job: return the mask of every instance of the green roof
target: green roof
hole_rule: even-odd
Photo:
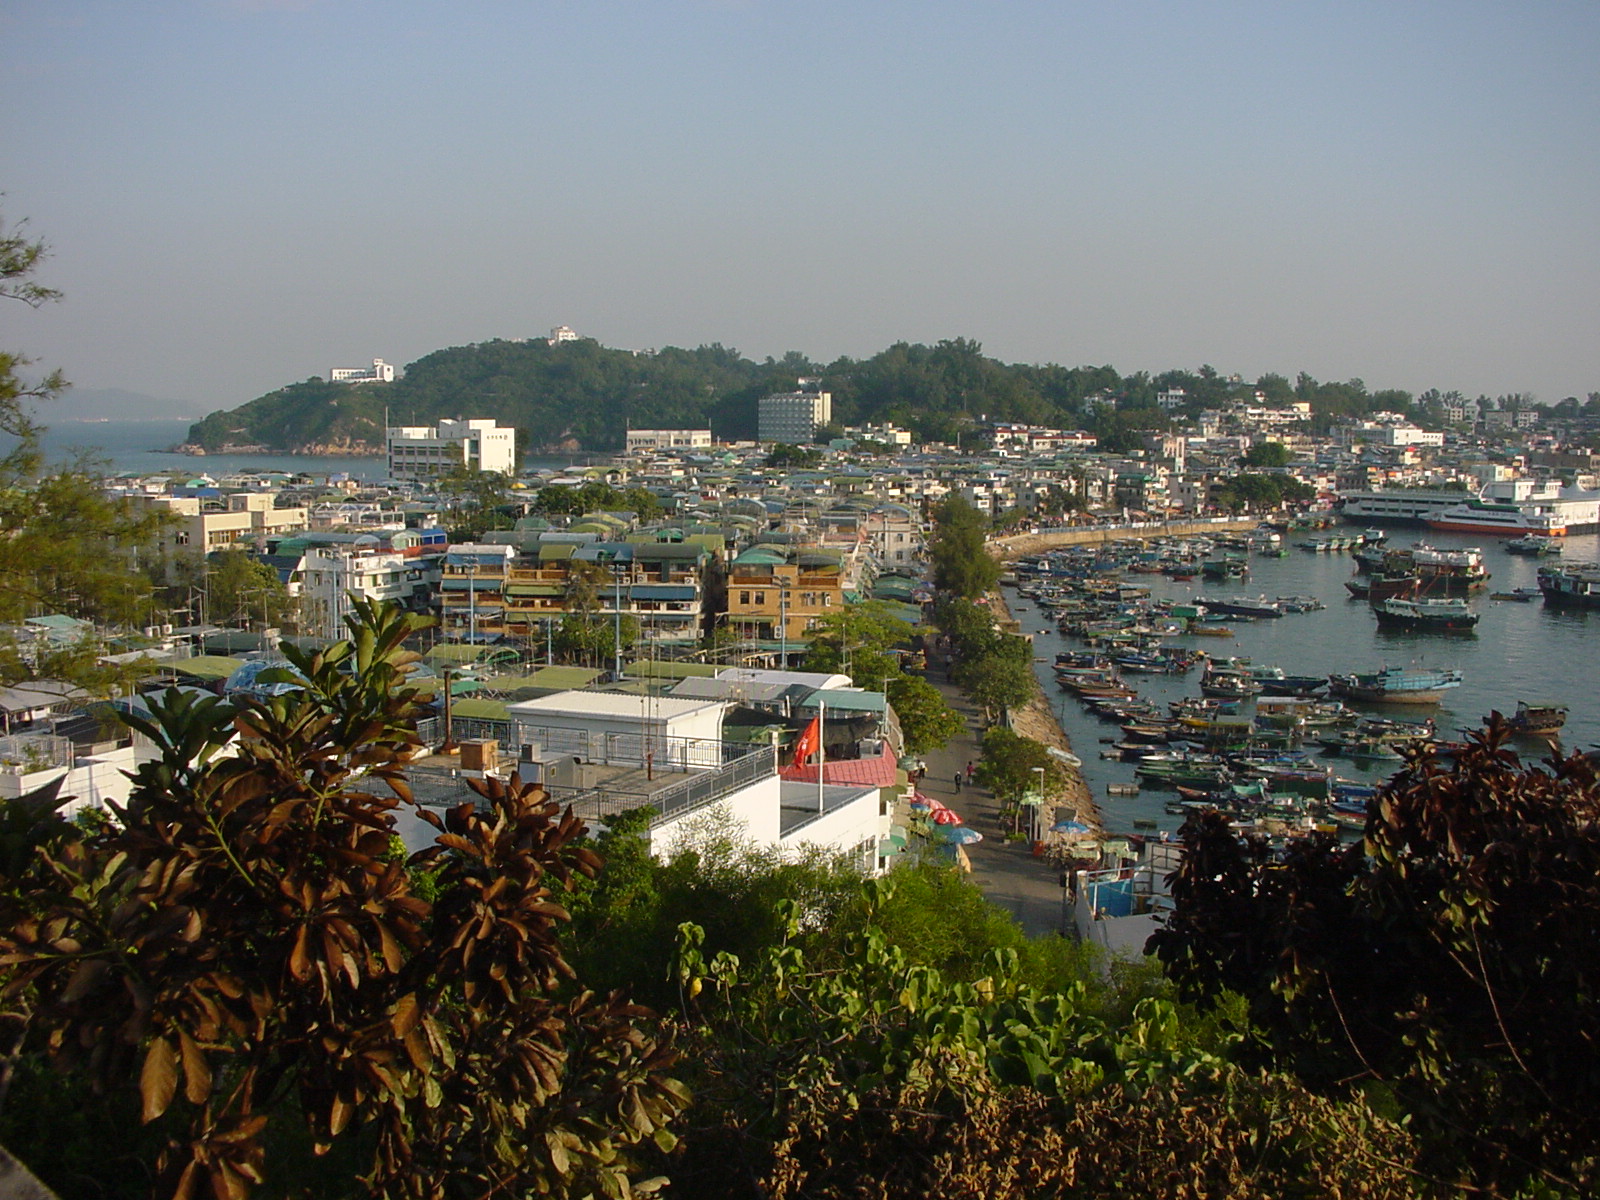
[[[639,661],[629,664],[625,669],[626,675],[638,678],[666,678],[713,677],[724,668],[711,664],[676,661]]]
[[[518,653],[509,647],[480,645],[461,643],[439,643],[423,655],[424,660],[436,667],[452,667],[462,665],[496,662],[516,662]]]
[[[228,679],[241,665],[243,660],[226,656],[201,655],[173,662],[167,669],[177,673],[211,681]]]
[[[883,692],[852,691],[841,689],[818,689],[804,698],[801,707],[814,708],[823,703],[830,711],[839,712],[849,711],[883,713],[888,703]]]
[[[452,719],[464,719],[509,721],[509,714],[505,702],[486,698],[469,698],[452,701],[451,708]]]

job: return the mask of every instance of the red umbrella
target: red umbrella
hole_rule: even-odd
[[[932,819],[935,824],[952,826],[964,824],[963,819],[955,812],[947,807],[942,806],[932,811]]]

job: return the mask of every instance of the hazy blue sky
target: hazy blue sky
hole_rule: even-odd
[[[124,387],[182,401],[184,412],[232,406],[279,385],[380,356],[400,365],[439,347],[570,326],[609,345],[637,348],[719,341],[751,355],[867,356],[895,341],[974,337],[999,359],[1161,370],[1176,366],[1365,379],[1370,387],[1533,393],[1546,402],[1600,388],[1600,3],[1564,2],[1143,3],[690,0],[412,3],[405,0],[0,0],[0,206],[55,247],[43,278],[68,295],[45,312],[1,309],[0,346],[26,350],[87,388]]]

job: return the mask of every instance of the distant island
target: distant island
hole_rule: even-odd
[[[1112,367],[1008,364],[984,355],[978,342],[960,338],[930,345],[898,343],[870,358],[818,363],[795,351],[757,362],[719,344],[641,352],[609,348],[592,339],[490,341],[436,351],[414,362],[393,383],[335,383],[316,377],[278,389],[234,409],[210,414],[192,426],[182,447],[185,453],[262,452],[351,457],[385,453],[385,419],[394,424],[432,424],[445,417],[488,417],[517,428],[527,449],[566,453],[620,449],[629,428],[710,428],[719,441],[755,438],[757,399],[768,393],[792,390],[800,378],[815,380],[833,395],[834,420],[841,425],[889,421],[912,430],[923,440],[959,443],[962,432],[980,419],[1091,429],[1107,450],[1138,442],[1137,432],[1171,428],[1173,420],[1253,394],[1269,405],[1309,400],[1316,426],[1378,410],[1413,412],[1440,401],[1437,391],[1419,398],[1397,389],[1369,391],[1359,378],[1342,383],[1270,374],[1253,379],[1223,375],[1210,366],[1123,375]]]

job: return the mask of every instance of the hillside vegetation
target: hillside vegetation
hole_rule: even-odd
[[[551,345],[538,340],[487,342],[435,351],[406,367],[403,377],[390,385],[335,385],[316,378],[284,387],[229,411],[212,413],[191,428],[190,441],[213,451],[229,445],[260,445],[280,450],[381,447],[385,409],[394,424],[431,424],[444,417],[490,417],[523,431],[526,446],[607,451],[622,445],[626,428],[709,428],[721,440],[749,439],[756,435],[756,400],[768,392],[792,389],[800,376],[818,378],[833,395],[836,423],[893,421],[929,439],[951,441],[976,418],[1091,427],[1117,449],[1117,440],[1137,430],[1165,428],[1169,418],[1156,407],[1156,395],[1167,388],[1183,388],[1195,409],[1261,388],[1273,402],[1308,398],[1321,419],[1379,408],[1407,409],[1412,397],[1400,391],[1368,393],[1361,380],[1323,384],[1302,373],[1294,384],[1271,374],[1247,383],[1227,380],[1210,367],[1122,376],[1112,367],[1006,364],[984,355],[978,342],[957,338],[928,345],[898,343],[870,358],[818,363],[797,352],[758,363],[720,345],[639,353],[608,348],[590,339]],[[1116,397],[1117,411],[1085,412],[1085,398],[1101,393]]]

